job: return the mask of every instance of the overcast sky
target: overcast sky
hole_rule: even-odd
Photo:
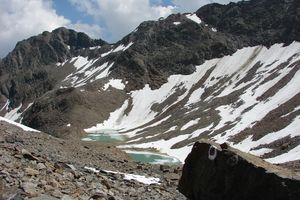
[[[160,17],[165,17],[172,13],[185,12],[193,12],[202,6],[209,3],[216,2],[224,4],[230,2],[230,0],[0,0],[0,58],[6,56],[8,52],[12,50],[17,42],[31,36],[36,35],[46,30],[51,31],[56,28],[63,26],[84,32],[93,38],[101,38],[109,42],[115,42],[133,30],[143,21],[157,19]]]

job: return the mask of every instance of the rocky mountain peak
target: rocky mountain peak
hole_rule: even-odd
[[[56,29],[51,32],[46,31],[39,35],[31,37],[30,38],[17,43],[15,49],[4,58],[3,63],[4,67],[8,68],[9,70],[13,70],[14,68],[38,66],[39,65],[46,65],[58,62],[62,62],[66,59],[77,53],[76,50],[89,47],[98,46],[106,44],[106,42],[100,39],[94,40],[84,33],[61,27]]]

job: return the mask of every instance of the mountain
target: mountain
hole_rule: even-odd
[[[202,138],[208,138],[219,143],[227,142],[232,146],[243,151],[259,156],[270,162],[299,168],[299,155],[300,142],[299,138],[300,90],[299,85],[300,41],[299,35],[300,3],[295,0],[250,0],[226,5],[212,4],[203,7],[194,13],[173,14],[165,19],[144,22],[116,44],[109,44],[102,40],[92,40],[87,35],[63,28],[41,34],[18,43],[13,51],[1,61],[1,86],[0,107],[2,116],[15,120],[35,129],[60,137],[70,139],[79,139],[86,135],[105,129],[115,129],[129,138],[120,148],[153,148],[176,157],[183,161],[192,148],[193,143]]]

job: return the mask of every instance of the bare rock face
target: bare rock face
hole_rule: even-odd
[[[300,183],[299,174],[277,166],[272,165],[258,158],[229,147],[225,145],[210,144],[207,140],[200,142],[196,142],[193,147],[192,151],[186,159],[179,185],[179,191],[185,195],[189,200],[242,200],[296,200],[300,199]]]
[[[32,37],[17,43],[13,51],[8,54],[3,60],[0,60],[0,81],[1,85],[0,92],[0,99],[6,97],[10,102],[9,108],[13,108],[18,107],[21,103],[23,104],[28,101],[31,101],[54,88],[55,84],[64,78],[68,72],[64,72],[56,68],[55,64],[58,62],[63,62],[67,59],[77,55],[82,54],[85,48],[100,45],[104,45],[107,43],[101,39],[95,40],[90,38],[85,33],[77,32],[73,30],[64,28],[58,28],[51,32],[52,33],[46,31],[41,34]]]
[[[199,17],[207,23],[217,28],[219,31],[227,33],[239,38],[240,42],[246,43],[251,46],[258,44],[262,44],[268,46],[274,43],[278,43],[282,42],[286,43],[290,43],[295,40],[299,41],[300,38],[298,33],[300,29],[298,25],[300,21],[299,14],[300,16],[299,8],[300,2],[296,0],[253,0],[249,1],[242,1],[235,3],[231,3],[227,5],[214,4],[210,4],[202,7],[196,12]]]

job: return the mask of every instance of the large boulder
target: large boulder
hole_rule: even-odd
[[[259,158],[239,151],[226,145],[220,145],[204,140],[203,140],[194,144],[192,151],[186,158],[182,176],[179,182],[179,191],[185,195],[189,200],[300,200],[300,178],[299,174],[290,170],[270,164]]]

